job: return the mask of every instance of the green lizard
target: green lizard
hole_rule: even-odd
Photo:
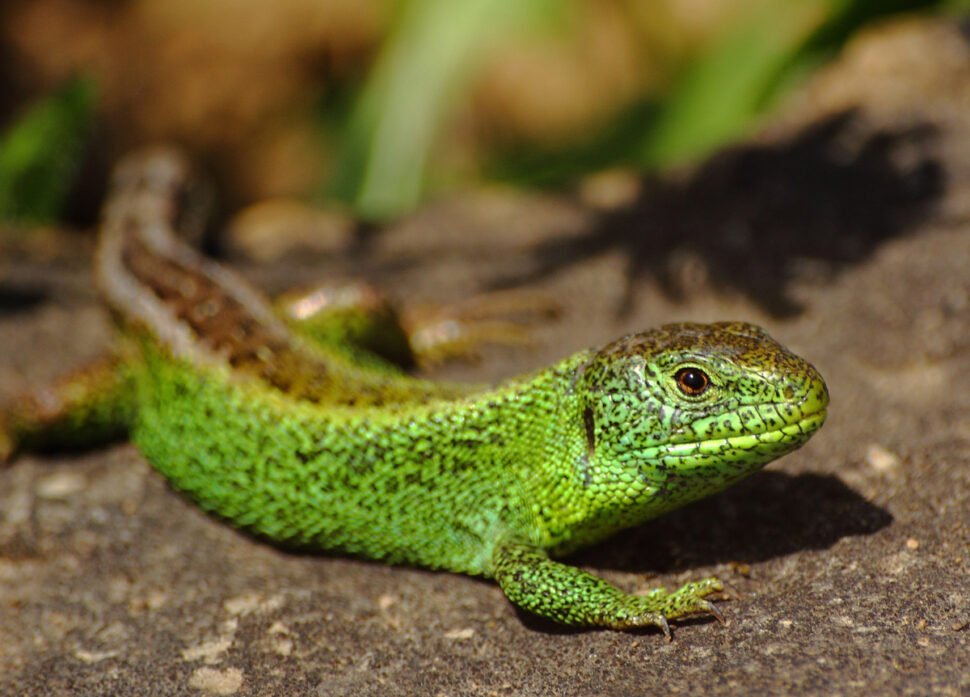
[[[0,416],[0,457],[45,443],[93,441],[126,432],[151,464],[199,506],[246,530],[275,542],[493,578],[515,605],[564,624],[624,628],[655,625],[669,635],[668,620],[695,613],[721,614],[706,597],[723,588],[715,577],[689,583],[673,593],[659,588],[644,596],[629,594],[589,573],[553,559],[728,486],[804,443],[824,422],[829,395],[819,372],[753,325],[737,322],[676,324],[624,337],[600,349],[582,351],[538,372],[490,386],[432,383],[384,366],[378,358],[356,359],[346,348],[306,339],[238,276],[197,253],[173,233],[185,221],[179,203],[186,195],[188,165],[173,152],[154,151],[130,158],[118,168],[104,215],[96,261],[97,283],[121,326],[122,346],[113,360],[47,392],[45,400],[28,399]]]

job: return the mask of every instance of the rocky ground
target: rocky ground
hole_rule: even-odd
[[[273,290],[337,270],[371,277],[404,301],[448,300],[507,285],[529,288],[556,300],[564,310],[558,321],[535,327],[535,348],[488,350],[479,365],[446,367],[439,376],[497,379],[637,329],[675,320],[753,320],[819,367],[833,394],[828,424],[806,447],[727,492],[618,536],[571,559],[632,590],[717,574],[735,587],[738,597],[721,604],[728,625],[704,619],[680,623],[670,644],[657,632],[566,631],[516,611],[492,583],[460,576],[277,550],[207,517],[172,491],[130,445],[49,456],[24,455],[0,473],[0,694],[23,695],[353,695],[970,694],[970,194],[970,44],[958,25],[911,22],[860,36],[839,61],[812,80],[755,139],[680,173],[640,183],[633,200],[607,206],[609,179],[570,195],[538,196],[491,189],[439,202],[374,239],[366,249],[320,261],[292,260],[273,269],[247,267],[254,280]],[[97,354],[111,336],[81,263],[42,263],[8,257],[0,267],[0,391],[9,395]]]

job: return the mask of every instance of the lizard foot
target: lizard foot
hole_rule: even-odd
[[[724,617],[714,603],[706,599],[708,595],[723,591],[724,585],[716,578],[711,577],[695,582],[687,583],[676,591],[670,592],[663,588],[657,588],[644,595],[626,595],[619,601],[612,619],[607,625],[615,629],[626,629],[645,626],[657,626],[662,630],[669,641],[671,637],[668,620],[695,614],[712,614],[721,624],[725,623]]]

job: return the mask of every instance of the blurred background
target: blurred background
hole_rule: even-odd
[[[275,0],[5,0],[0,11],[0,218],[20,230],[57,222],[85,228],[95,221],[110,163],[127,148],[159,140],[180,142],[209,167],[229,211],[261,198],[296,197],[368,222],[381,223],[404,215],[433,195],[490,182],[523,187],[573,187],[605,172],[651,172],[698,161],[714,149],[744,135],[790,91],[860,34],[906,13],[961,13],[970,8],[970,0]]]

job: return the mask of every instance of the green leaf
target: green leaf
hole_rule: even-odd
[[[874,20],[898,13],[929,9],[942,5],[939,0],[789,0],[783,3],[767,2],[756,5],[742,21],[728,29],[688,68],[666,100],[655,121],[645,133],[638,149],[641,165],[653,168],[699,157],[741,134],[766,107],[774,103],[784,89],[791,86],[795,76],[803,77],[843,46],[860,28]]]
[[[352,204],[358,216],[373,221],[397,215],[415,206],[423,191],[425,166],[436,134],[465,86],[489,43],[505,31],[557,15],[565,3],[560,0],[411,0],[403,6],[395,28],[371,72],[352,113],[343,141],[344,151],[333,193]]]
[[[0,136],[0,219],[12,219],[42,223],[54,220],[60,212],[77,172],[86,139],[90,131],[96,98],[93,81],[77,77],[32,106]]]

